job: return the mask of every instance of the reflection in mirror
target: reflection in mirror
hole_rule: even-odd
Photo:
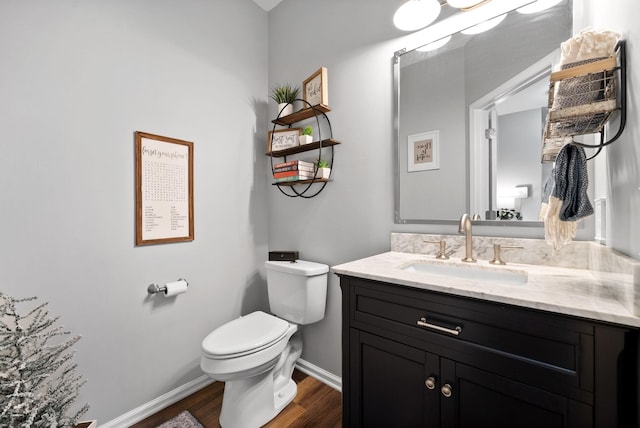
[[[552,164],[531,160],[540,158],[540,143],[545,121],[548,99],[549,77],[553,63],[559,59],[559,48],[555,51],[521,72],[501,86],[470,105],[469,112],[469,137],[470,169],[470,211],[486,220],[533,220],[538,219],[542,188],[551,172]]]
[[[541,187],[550,166],[540,162],[541,138],[546,112],[549,73],[561,42],[571,37],[572,9],[571,0],[566,0],[550,9],[530,16],[511,11],[498,26],[487,32],[474,35],[454,34],[449,42],[440,48],[428,51],[415,50],[396,54],[394,77],[397,93],[396,117],[397,131],[397,156],[395,215],[397,223],[436,223],[457,220],[462,213],[479,214],[482,219],[505,219],[499,224],[537,225]]]

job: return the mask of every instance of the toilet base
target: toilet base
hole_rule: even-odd
[[[219,421],[222,428],[257,428],[267,423],[283,410],[295,397],[297,393],[297,386],[292,379],[276,392],[273,388],[273,372],[269,372],[250,378],[226,382],[225,386],[221,412]]]
[[[297,386],[291,377],[296,361],[301,354],[302,342],[299,335],[294,335],[283,352],[272,370],[256,375],[241,379],[226,381],[225,386],[220,417],[219,421],[222,428],[258,428],[264,425],[278,415],[295,397],[297,393]]]
[[[289,381],[278,393],[274,394],[274,404],[277,411],[274,415],[274,417],[285,407],[292,402],[295,397],[297,393],[297,386],[295,382],[291,379]]]

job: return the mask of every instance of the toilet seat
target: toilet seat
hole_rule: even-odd
[[[256,311],[245,316],[235,319],[219,327],[209,334],[202,342],[203,354],[212,359],[230,359],[254,353],[267,348],[287,336],[290,324],[284,320],[260,311]]]

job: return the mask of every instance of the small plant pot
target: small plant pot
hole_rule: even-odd
[[[293,113],[293,105],[290,103],[279,103],[278,106],[279,117],[287,116]]]
[[[304,145],[312,143],[313,139],[311,135],[300,135],[299,138],[299,145]]]
[[[327,167],[318,168],[318,169],[316,173],[316,178],[319,179],[329,179],[331,169]]]

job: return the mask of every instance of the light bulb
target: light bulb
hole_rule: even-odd
[[[485,21],[466,29],[461,31],[461,33],[468,35],[478,34],[489,30],[497,26],[505,18],[507,14],[504,14]]]
[[[395,26],[399,29],[406,31],[414,31],[425,27],[434,21],[439,16],[441,8],[439,2],[436,0],[409,0],[398,8],[394,15],[393,21]]]

